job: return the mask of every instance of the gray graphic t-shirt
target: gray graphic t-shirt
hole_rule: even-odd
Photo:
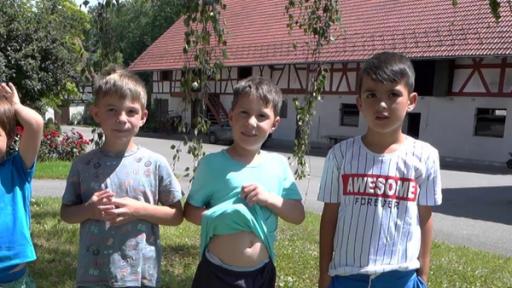
[[[158,286],[161,260],[161,251],[158,225],[142,220],[136,220],[121,225],[111,226],[108,222],[88,219],[80,224],[80,237],[78,265],[76,286],[100,285],[118,286]],[[139,146],[137,149],[121,156],[109,155],[97,149],[82,155],[73,162],[68,178],[62,201],[63,205],[75,205],[85,203],[90,199],[95,192],[105,189],[110,190],[115,193],[115,197],[127,197],[152,204],[170,205],[180,200],[182,196],[181,188],[166,159],[162,156]]]

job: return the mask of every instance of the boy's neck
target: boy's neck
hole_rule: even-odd
[[[227,149],[227,153],[234,159],[243,163],[248,164],[255,160],[255,159],[260,152],[260,149],[256,150],[253,150],[245,149],[241,147],[234,144]]]
[[[401,132],[392,134],[386,133],[378,133],[369,131],[362,136],[362,141],[366,147],[368,149],[373,152],[377,154],[381,154],[392,153],[398,150],[405,141],[407,136]]]
[[[112,141],[105,141],[101,148],[102,151],[113,155],[122,155],[126,154],[126,152],[134,150],[138,147],[137,146],[133,141],[129,141],[128,143],[116,143]]]

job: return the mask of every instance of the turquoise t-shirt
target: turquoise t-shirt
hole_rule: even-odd
[[[28,169],[24,167],[23,161],[18,151],[5,159],[0,165],[0,209],[1,213],[0,222],[0,271],[9,271],[17,265],[35,260],[36,258],[34,247],[30,235],[31,218],[30,207],[31,196],[32,192],[31,185],[32,176],[34,172],[34,165]],[[0,279],[8,276],[0,275]]]
[[[201,225],[201,245],[200,250],[202,254],[213,236],[230,234],[242,231],[250,231],[260,238],[268,250],[270,256],[274,261],[275,253],[273,248],[277,229],[278,217],[269,209],[260,205],[249,205],[241,196],[241,186],[248,184],[256,184],[260,186],[266,191],[279,195],[284,199],[293,200],[302,200],[286,158],[278,154],[262,151],[257,159],[251,163],[247,164],[237,161],[230,157],[226,150],[222,151],[206,155],[200,161],[195,174],[187,200],[189,204],[198,207],[205,207],[209,210],[203,214]]]

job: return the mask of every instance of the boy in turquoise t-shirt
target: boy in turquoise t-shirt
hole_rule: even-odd
[[[269,81],[259,77],[249,77],[234,87],[234,96],[229,118],[232,127],[234,143],[227,149],[207,155],[200,160],[185,206],[185,216],[187,220],[201,226],[201,258],[191,287],[274,287],[276,280],[274,242],[279,217],[290,223],[299,224],[304,220],[305,214],[301,197],[286,159],[278,154],[261,151],[261,146],[271,132],[278,126],[279,120],[278,114],[282,100],[282,95],[279,89]]]

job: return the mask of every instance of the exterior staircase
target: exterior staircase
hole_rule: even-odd
[[[223,123],[228,121],[228,115],[227,111],[224,106],[220,100],[220,96],[217,94],[209,94],[206,100],[207,112],[207,118],[213,126],[213,124],[216,124]]]

